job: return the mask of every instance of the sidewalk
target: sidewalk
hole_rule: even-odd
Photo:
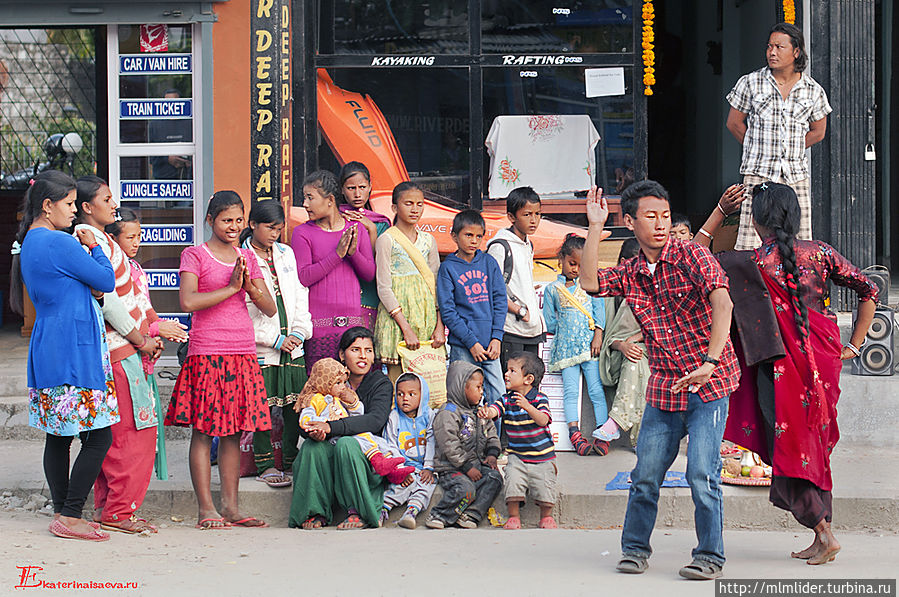
[[[837,445],[832,462],[834,477],[834,527],[846,530],[874,530],[899,532],[899,476],[891,474],[890,463],[896,454],[884,450],[860,449]],[[596,529],[619,528],[623,520],[627,497],[626,490],[606,491],[605,486],[620,471],[631,471],[636,457],[630,450],[618,446],[606,457],[579,457],[570,453],[559,453],[558,501],[555,514],[560,525],[567,528]],[[167,450],[170,473],[169,481],[152,480],[142,512],[146,517],[163,522],[174,515],[190,522],[196,514],[196,503],[187,468],[187,440],[168,441]],[[791,516],[769,504],[767,488],[724,485],[725,525],[731,529],[764,529],[768,530],[801,529]],[[43,474],[42,461],[43,441],[0,440],[0,492],[9,491],[23,499],[37,492],[49,496]],[[240,502],[242,512],[265,519],[273,526],[286,527],[292,489],[272,489],[250,476],[240,480]],[[693,528],[693,506],[689,488],[662,488],[658,521],[658,528]],[[530,503],[523,511],[523,524],[536,526],[538,510]],[[686,460],[683,452],[672,467],[672,471],[686,471]],[[217,494],[219,483],[217,466],[212,469],[213,492]],[[497,512],[506,514],[502,499],[496,501]]]

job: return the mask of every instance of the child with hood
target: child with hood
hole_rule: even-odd
[[[482,400],[485,375],[481,368],[463,361],[456,361],[450,364],[447,375],[447,403],[435,416],[433,425],[436,448],[434,466],[443,494],[442,500],[432,509],[426,524],[427,528],[440,529],[451,524],[464,528],[475,528],[503,487],[502,476],[497,469],[497,457],[501,450],[500,441],[494,423],[477,417],[477,409]]]
[[[350,371],[336,359],[325,358],[315,362],[310,372],[309,378],[299,395],[294,407],[299,413],[299,426],[305,433],[310,422],[319,421],[332,421],[364,414],[364,406],[358,396],[347,383]],[[383,476],[391,483],[402,483],[415,469],[410,466],[403,466],[405,459],[400,456],[394,456],[386,442],[381,438],[367,432],[354,435],[376,474]]]
[[[406,465],[414,468],[414,472],[400,483],[393,483],[386,490],[380,520],[381,526],[385,525],[391,508],[407,504],[406,510],[397,524],[403,528],[416,529],[416,516],[428,506],[436,486],[436,477],[434,473],[434,459],[435,447],[433,423],[437,411],[429,409],[429,387],[423,378],[413,373],[404,373],[398,377],[395,388],[395,408],[390,413],[384,434],[392,453],[398,453],[404,456]]]

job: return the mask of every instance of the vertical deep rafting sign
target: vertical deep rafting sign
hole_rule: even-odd
[[[289,200],[291,191],[291,82],[290,59],[291,32],[290,27],[290,0],[252,0],[251,5],[251,147],[251,197],[253,201],[266,199]]]

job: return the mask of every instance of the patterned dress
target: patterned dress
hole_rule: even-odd
[[[420,341],[427,341],[434,331],[437,320],[436,298],[407,252],[394,239],[390,243],[389,266],[390,288],[401,308],[405,317]],[[378,315],[374,329],[376,355],[384,364],[399,365],[400,361],[396,345],[404,339],[402,332],[382,302],[378,308]],[[426,261],[437,253],[436,241],[431,234],[419,231],[414,244]],[[385,261],[382,256],[379,260],[379,265]],[[379,273],[379,280],[383,276]]]
[[[78,387],[66,384],[48,388],[29,388],[29,425],[47,433],[58,436],[75,436],[82,432],[111,426],[120,420],[107,342],[103,317],[98,304],[94,302],[95,318],[101,339],[101,351],[103,358],[103,368],[106,379],[106,390],[98,390]]]

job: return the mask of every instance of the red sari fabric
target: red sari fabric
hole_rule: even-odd
[[[830,455],[839,438],[836,407],[839,396],[839,377],[842,365],[840,358],[841,348],[838,324],[822,314],[809,308],[809,336],[804,347],[794,317],[794,309],[787,291],[763,271],[762,276],[771,298],[787,356],[774,362],[775,421],[773,431],[773,455],[769,453],[764,420],[758,402],[755,369],[746,368],[744,360],[740,359],[743,372],[740,385],[730,398],[730,409],[724,437],[755,452],[772,465],[774,475],[808,480],[823,491],[832,491]]]

